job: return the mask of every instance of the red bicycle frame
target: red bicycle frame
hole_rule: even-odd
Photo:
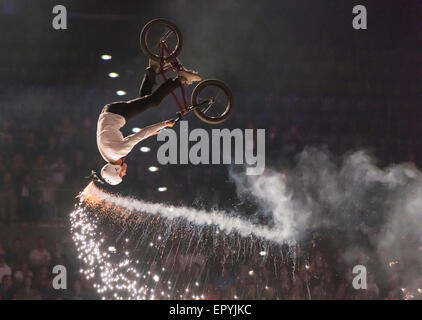
[[[190,111],[190,109],[188,105],[185,92],[184,85],[181,85],[180,88],[181,88],[181,92],[183,99],[184,105],[181,104],[179,100],[174,91],[171,92],[172,95],[182,115],[185,114]],[[162,59],[161,57],[160,64],[161,74],[165,82],[168,79],[166,75],[167,71],[163,69],[164,63],[165,62],[163,57],[165,52],[170,56],[171,53],[167,44],[165,41],[161,41],[160,44],[160,52]],[[176,57],[171,63],[172,67],[176,70],[181,70],[182,66],[180,62]]]

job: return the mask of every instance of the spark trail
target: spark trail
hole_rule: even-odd
[[[211,211],[199,210],[187,207],[179,207],[171,206],[159,203],[152,203],[130,198],[125,198],[111,194],[97,188],[94,184],[90,184],[85,193],[96,197],[96,201],[102,201],[130,211],[135,211],[156,216],[161,216],[171,220],[181,218],[198,226],[208,225],[213,225],[217,227],[223,232],[227,234],[234,232],[238,232],[242,237],[246,237],[252,235],[256,236],[265,240],[276,242],[282,244],[292,236],[286,228],[271,228],[251,223],[241,218],[233,217],[234,214],[223,211],[219,211],[215,210]]]
[[[254,224],[223,211],[207,211],[184,207],[178,207],[127,198],[108,193],[90,183],[80,195],[80,201],[71,215],[72,233],[80,258],[86,266],[81,270],[103,299],[204,299],[210,292],[207,282],[213,272],[219,274],[228,266],[241,262],[245,267],[245,276],[253,281],[260,279],[259,266],[266,264],[271,265],[275,275],[282,260],[293,254],[294,249],[281,256],[280,244],[286,242],[279,230]],[[235,299],[243,296],[235,290],[230,298]],[[289,241],[289,249],[295,242]],[[266,290],[270,290],[270,286],[265,285]]]

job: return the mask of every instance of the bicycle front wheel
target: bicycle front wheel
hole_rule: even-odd
[[[140,46],[145,55],[155,60],[160,61],[162,60],[167,61],[178,56],[182,48],[183,41],[181,33],[178,27],[173,23],[165,19],[160,18],[149,21],[142,29],[140,35]]]
[[[215,79],[208,79],[200,82],[194,89],[192,93],[191,100],[192,106],[195,107],[194,112],[199,119],[210,124],[219,124],[226,120],[231,114],[234,108],[234,100],[233,95],[229,87],[222,81]]]

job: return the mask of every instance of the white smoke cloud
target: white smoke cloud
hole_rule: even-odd
[[[262,176],[247,176],[230,170],[231,179],[235,182],[238,194],[243,199],[255,202],[259,209],[257,213],[270,217],[274,228],[292,236],[297,240],[307,236],[310,230],[324,230],[328,235],[331,230],[346,235],[358,234],[366,237],[372,248],[368,255],[379,260],[399,259],[406,267],[406,276],[410,282],[421,273],[419,269],[422,264],[421,242],[422,238],[422,174],[413,164],[407,163],[390,165],[384,168],[377,167],[374,157],[364,151],[351,152],[340,158],[332,155],[326,150],[314,148],[307,148],[299,154],[293,167],[279,171],[268,168]],[[346,257],[357,256],[356,243],[350,243],[346,253]]]
[[[238,193],[240,197],[251,197],[259,205],[260,213],[272,217],[273,219],[274,228],[278,230],[285,235],[285,238],[292,239],[297,238],[300,227],[306,225],[310,212],[306,206],[298,206],[298,203],[292,199],[292,192],[288,190],[286,176],[282,173],[267,169],[264,174],[257,176],[252,176],[240,174],[236,174],[231,170],[231,178],[236,184]]]

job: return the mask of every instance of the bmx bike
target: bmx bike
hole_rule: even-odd
[[[215,79],[206,79],[199,82],[193,90],[191,96],[191,101],[188,105],[184,85],[180,85],[181,91],[182,103],[173,90],[172,95],[179,109],[177,116],[176,121],[180,120],[186,114],[193,111],[198,118],[203,121],[210,124],[218,124],[224,121],[230,116],[233,111],[234,105],[233,95],[229,87],[222,81]],[[183,43],[182,35],[178,27],[173,23],[165,19],[155,19],[148,22],[142,29],[140,35],[140,45],[143,52],[150,58],[160,63],[160,73],[165,81],[167,78],[166,72],[172,71],[177,72],[184,67],[177,57],[181,51]]]

